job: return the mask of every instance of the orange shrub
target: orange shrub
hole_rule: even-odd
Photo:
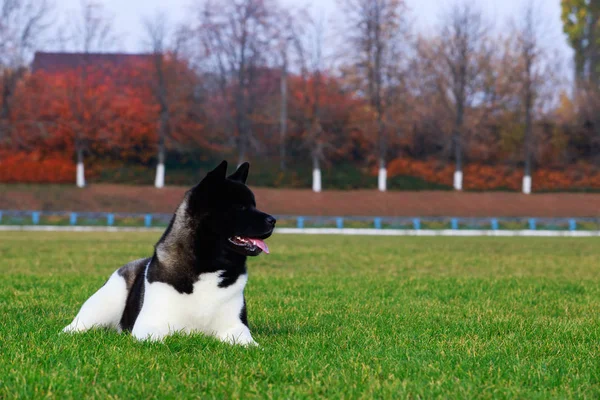
[[[76,168],[72,159],[59,155],[51,155],[43,157],[36,153],[18,153],[0,158],[0,182],[9,183],[71,183],[75,181]]]
[[[584,189],[600,189],[600,169],[592,165],[584,164],[570,166],[560,170],[547,168],[534,170],[532,177],[533,190],[561,190]],[[463,187],[468,190],[490,190],[501,189],[520,190],[522,185],[523,169],[512,166],[500,165],[496,166],[468,163],[463,170]],[[401,175],[417,177],[429,182],[452,186],[454,167],[453,163],[442,163],[437,160],[422,161],[405,158],[399,158],[391,161],[388,165],[388,177]],[[374,176],[378,172],[373,171]]]

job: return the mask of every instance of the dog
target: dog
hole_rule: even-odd
[[[157,243],[152,257],[132,261],[114,272],[105,284],[85,302],[71,324],[64,328],[63,332],[80,332],[99,327],[114,328],[119,332],[128,330],[137,339],[158,341],[175,332],[187,333],[200,332],[232,344],[256,345],[249,330],[244,290],[248,278],[246,263],[247,257],[269,252],[264,240],[272,235],[276,222],[274,217],[258,210],[253,193],[246,185],[250,164],[244,163],[230,176],[226,176],[227,162],[223,161],[186,194],[174,214],[167,229]]]

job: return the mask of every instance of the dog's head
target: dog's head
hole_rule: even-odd
[[[226,247],[238,253],[249,256],[255,256],[264,251],[268,254],[268,248],[263,240],[271,236],[277,220],[270,215],[258,210],[253,193],[245,184],[248,176],[249,166],[247,162],[240,165],[238,169],[231,175],[227,177],[227,162],[223,161],[220,165],[208,173],[204,179],[190,191],[187,208],[192,218],[201,222],[199,227],[206,233],[223,241]]]

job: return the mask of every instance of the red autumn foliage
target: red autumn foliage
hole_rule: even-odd
[[[581,164],[559,169],[541,168],[534,171],[532,177],[533,189],[539,191],[545,191],[581,189],[600,189],[600,168],[589,164]],[[517,191],[521,189],[523,174],[522,168],[500,165],[494,166],[477,163],[469,163],[463,170],[464,178],[463,187],[468,190],[485,190],[508,189]],[[390,162],[388,166],[388,176],[392,177],[401,175],[418,177],[429,182],[450,186],[452,185],[454,169],[452,165],[435,160],[424,161],[404,158],[399,158]],[[377,172],[373,170],[371,175],[376,176]]]
[[[307,147],[323,146],[323,152],[327,154],[328,158],[334,161],[343,159],[349,156],[355,161],[362,161],[372,145],[372,138],[368,137],[367,131],[362,129],[365,116],[368,112],[364,102],[353,93],[345,90],[339,80],[330,76],[319,76],[311,75],[305,80],[298,76],[291,76],[289,80],[290,94],[290,119],[292,123],[292,134]],[[314,127],[317,123],[320,129]]]
[[[38,152],[28,154],[24,153],[18,153],[14,155],[10,155],[0,158],[0,182],[13,183],[71,183],[75,174],[75,165],[71,158],[66,158],[61,154],[49,154],[43,157]]]
[[[100,63],[47,72],[42,70],[25,77],[15,94],[17,107],[11,124],[13,129],[0,147],[0,151],[23,152],[26,159],[29,152],[34,150],[41,161],[50,154],[61,153],[63,159],[69,159],[74,163],[76,150],[80,148],[97,160],[108,158],[122,163],[133,162],[149,163],[156,155],[160,110],[154,90],[155,72],[151,57],[143,57],[123,63]],[[193,112],[195,107],[192,97],[196,77],[186,64],[165,57],[165,72],[177,77],[169,80],[167,91],[171,116],[169,132],[171,141],[180,145],[210,147],[212,143],[203,136],[201,118]]]
[[[0,182],[73,182],[75,173],[75,155],[78,139],[94,162],[86,166],[87,175],[99,174],[103,167],[130,163],[152,168],[156,155],[160,109],[156,96],[155,66],[148,60],[124,65],[98,64],[50,73],[41,71],[27,75],[17,85],[13,100],[15,106],[8,122],[11,128],[0,139]],[[288,127],[287,137],[290,165],[310,162],[310,154],[316,145],[321,146],[325,165],[349,164],[367,171],[375,165],[376,133],[374,109],[357,93],[349,89],[342,79],[323,74],[316,83],[314,76],[289,76]],[[233,88],[220,89],[209,85],[184,62],[166,55],[163,72],[169,77],[166,88],[170,116],[167,148],[181,153],[202,151],[209,155],[228,150],[236,134],[231,120],[235,119]],[[518,115],[507,111],[487,114],[485,121],[465,128],[464,188],[468,190],[520,189],[523,171],[518,164],[521,160],[522,129]],[[394,109],[388,122],[390,155],[395,158],[388,165],[388,176],[407,175],[418,177],[426,181],[451,186],[454,166],[448,151],[448,131],[439,121],[437,108],[431,106],[411,113],[405,108]],[[578,162],[564,148],[594,149],[586,144],[594,126],[569,124],[573,112],[565,99],[555,113],[535,122],[537,164],[533,174],[533,190],[600,189],[600,168],[594,165],[591,157]],[[279,76],[276,70],[266,68],[259,70],[249,119],[256,154],[273,163],[278,151]],[[313,129],[317,115],[320,129]],[[408,104],[417,101],[407,97]]]

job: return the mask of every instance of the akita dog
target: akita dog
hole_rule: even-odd
[[[231,176],[226,177],[227,164],[224,160],[198,184],[186,193],[166,230],[156,245],[153,257],[132,261],[114,272],[105,284],[85,302],[71,324],[64,328],[64,332],[79,332],[98,327],[114,328],[119,331],[129,331],[138,339],[160,340],[169,334],[199,332],[216,337],[223,341],[244,345],[255,344],[248,326],[244,289],[247,281],[246,257],[270,252],[263,240],[271,236],[276,222],[275,218],[256,209],[255,197],[246,184],[250,164],[244,162]]]

